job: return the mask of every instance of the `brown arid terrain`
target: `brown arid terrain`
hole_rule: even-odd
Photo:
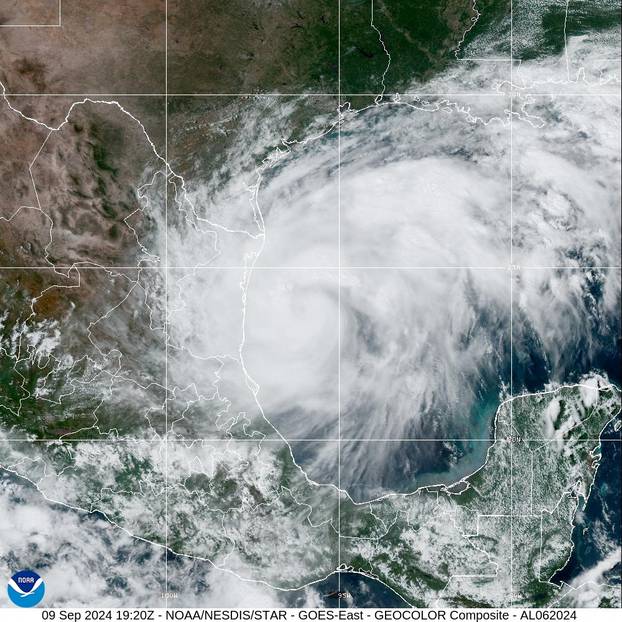
[[[0,6],[0,26],[10,26],[55,25],[59,23],[60,19],[60,4],[59,0],[4,0]]]
[[[0,402],[16,424],[32,414],[34,428],[45,436],[58,437],[84,428],[90,431],[103,420],[96,414],[102,399],[122,402],[130,395],[146,405],[150,423],[155,425],[162,397],[146,377],[161,379],[164,347],[162,310],[164,274],[159,270],[164,218],[164,98],[117,98],[113,101],[41,96],[0,97],[0,256],[0,331],[9,349],[0,348],[3,358],[0,375],[8,393]],[[61,344],[64,355],[33,356],[33,349],[46,341]],[[111,387],[112,377],[119,375],[122,357],[124,373],[131,368],[134,385],[120,376]],[[49,407],[35,414],[36,396],[50,398]],[[122,429],[123,421],[107,420],[105,429]],[[114,309],[114,320],[106,316]]]
[[[168,4],[169,22],[168,38],[169,90],[178,93],[242,93],[271,92],[292,93],[307,92],[336,93],[338,77],[338,41],[337,22],[338,2],[334,0],[234,0],[224,3],[219,0],[170,0]]]
[[[9,93],[61,93],[74,94],[97,93],[102,94],[163,93],[165,89],[165,0],[62,0],[62,27],[34,28],[8,27],[0,28],[0,79]],[[43,0],[18,2],[23,15],[32,15]],[[9,24],[17,11],[10,8],[0,8],[0,19]]]
[[[82,99],[72,104],[68,98],[0,98],[1,114],[0,128],[4,137],[0,170],[0,265],[11,267],[70,267],[76,264],[98,266],[135,266],[159,262],[154,240],[149,241],[149,233],[164,214],[162,194],[164,164],[161,155],[163,148],[163,101],[151,98],[128,101],[98,102]]]

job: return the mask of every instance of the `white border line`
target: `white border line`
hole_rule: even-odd
[[[57,23],[45,24],[0,24],[0,28],[62,28],[62,0],[58,0],[57,7]]]

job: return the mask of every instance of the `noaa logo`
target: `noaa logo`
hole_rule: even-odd
[[[30,570],[23,570],[14,574],[8,582],[7,590],[9,598],[15,605],[26,608],[36,606],[42,599],[45,592],[45,586],[42,578],[36,573]]]

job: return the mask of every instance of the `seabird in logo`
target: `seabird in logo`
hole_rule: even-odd
[[[23,570],[14,574],[8,582],[7,590],[9,598],[15,605],[26,608],[36,606],[42,599],[45,592],[45,588],[43,580],[38,574],[30,570]]]

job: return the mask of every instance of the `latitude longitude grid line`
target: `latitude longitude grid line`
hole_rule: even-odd
[[[165,266],[168,268],[168,239],[169,235],[168,218],[169,165],[168,150],[169,133],[168,128],[168,0],[165,0],[165,13],[164,17],[165,27],[165,64],[164,71],[165,93],[164,99],[165,117],[165,124],[164,147],[165,151],[164,166],[164,194],[165,216]],[[169,607],[169,570],[168,566],[169,550],[169,515],[168,511],[169,489],[168,475],[169,471],[168,440],[169,431],[168,420],[168,399],[165,399],[164,407],[165,421],[165,501],[165,547],[164,551],[165,569],[165,591],[164,595],[165,609]],[[165,269],[164,302],[165,357],[165,395],[167,398],[169,393],[168,382],[168,367],[169,349],[168,328],[169,324],[168,307],[168,269]]]
[[[177,438],[160,439],[132,437],[104,438],[0,438],[0,443],[47,443],[51,444],[100,442],[109,444],[124,443],[132,444],[145,443],[161,444],[166,442],[173,443],[253,443],[257,444],[268,443],[342,443],[346,442],[359,443],[373,443],[377,442],[390,443],[453,442],[504,443],[513,443],[517,442],[506,437],[494,438],[366,438],[291,438],[283,439],[271,437],[263,438],[225,438],[221,437]],[[609,438],[589,437],[577,439],[567,438],[556,439],[546,438],[525,438],[521,437],[520,442],[560,443],[609,442],[618,443],[622,442],[622,436],[618,438]]]
[[[164,442],[166,458],[165,489],[165,537],[166,541],[165,554],[165,605],[168,609],[168,531],[169,527],[168,514],[168,442],[196,442],[196,439],[168,439],[168,410],[166,400],[165,407],[166,432],[164,440],[160,439],[152,442]],[[168,20],[168,0],[165,4],[165,91],[163,95],[165,99],[165,162],[168,167]],[[327,96],[334,97],[336,94],[311,94],[307,93],[285,94],[252,93],[248,94],[213,94],[169,94],[173,97],[246,97],[277,96],[281,97],[294,96],[304,97],[317,96]],[[513,472],[512,443],[510,442],[510,566],[510,607],[513,603],[513,564],[512,560],[513,550],[513,493],[512,488]],[[619,93],[582,93],[578,94],[556,93],[529,93],[527,95],[557,97],[561,96],[578,97],[595,97],[612,96],[619,97]],[[510,364],[512,369],[513,338],[512,321],[513,295],[512,290],[513,282],[512,273],[517,270],[512,267],[512,258],[509,267],[491,268],[487,269],[510,269],[510,343],[511,359]],[[463,96],[471,96],[467,93],[404,93],[399,96],[428,96],[432,97]],[[341,102],[342,94],[340,89],[341,83],[341,60],[340,56],[341,44],[340,24],[341,4],[339,0],[338,52],[339,56],[338,82],[339,90],[338,97]],[[168,305],[168,235],[165,241],[165,305],[166,310]],[[7,96],[38,96],[42,97],[49,96],[67,97],[78,96],[88,97],[90,95],[64,94],[7,94]],[[339,565],[341,565],[341,530],[340,525],[341,519],[340,496],[338,494],[338,533],[339,545],[338,549]],[[513,95],[510,99],[510,158],[512,158]],[[341,489],[341,444],[343,440],[340,433],[337,440],[339,451],[339,462],[338,471],[339,489]],[[491,59],[493,63],[502,60],[510,63],[510,85],[513,85],[513,68],[514,58],[508,59]],[[357,442],[394,441],[407,441],[407,439],[353,439]],[[168,338],[166,344],[165,385],[168,393]],[[565,267],[559,268],[584,270],[597,269],[620,269],[611,267]],[[511,1],[510,12],[510,44],[513,51],[512,37],[513,23],[513,7]],[[127,97],[148,96],[161,97],[162,95],[128,94],[115,94],[110,97]],[[472,442],[502,442],[507,439],[465,439]],[[508,95],[501,93],[474,93],[473,96],[483,96],[503,97]],[[510,236],[513,231],[512,192],[510,192]],[[165,222],[168,218],[168,185],[165,187]],[[141,270],[146,268],[163,269],[159,267],[133,266],[126,269]],[[510,396],[513,397],[513,374],[511,368],[510,377]],[[513,400],[510,400],[510,429],[513,429],[512,408]],[[62,269],[56,266],[37,268],[30,267],[17,269]],[[285,442],[281,439],[261,439],[260,442]],[[348,96],[370,96],[377,97],[377,93],[371,94],[348,94]],[[518,269],[553,269],[550,267],[522,267]],[[385,266],[373,267],[369,266],[361,268],[378,269],[392,269]],[[339,396],[339,428],[341,425],[341,400]],[[257,439],[235,439],[241,442],[257,442]],[[122,439],[98,439],[104,442],[117,442]],[[69,439],[55,439],[44,442],[64,442]],[[428,267],[413,268],[402,267],[398,269],[433,269]],[[338,573],[339,592],[341,590],[341,572]],[[412,439],[416,441],[430,442],[435,439]],[[71,266],[66,269],[73,270],[86,268],[82,267]],[[453,267],[457,269],[479,269],[475,267]],[[284,268],[278,267],[268,269],[291,269],[296,267],[289,266]],[[90,442],[90,440],[79,439],[70,439],[79,442]],[[596,439],[600,441],[609,440],[619,443],[618,439]],[[512,188],[512,166],[510,166],[510,183]],[[510,245],[510,253],[511,259],[513,252],[513,241]],[[338,164],[338,176],[340,182],[340,158]],[[88,269],[104,269],[108,268],[92,266]],[[0,439],[12,442],[22,442],[14,439]],[[112,270],[124,269],[115,266],[107,269]],[[301,440],[287,439],[292,442],[306,442]],[[226,442],[230,442],[234,439],[217,439]],[[340,142],[340,123],[338,129],[338,139]],[[145,442],[141,439],[127,442]],[[308,268],[311,269],[327,269],[326,267]],[[340,264],[338,269],[340,277],[342,268]],[[339,376],[340,372],[341,356],[339,356]],[[339,248],[341,241],[341,235],[339,230]],[[99,97],[106,97],[106,94],[98,94]],[[339,343],[341,341],[339,321]],[[445,440],[466,440],[464,439],[441,439]],[[221,267],[210,267],[214,269],[224,269]],[[32,438],[24,442],[33,442]],[[319,442],[313,439],[308,442]],[[462,59],[466,61],[478,59]],[[165,170],[167,179],[169,172]],[[340,212],[339,214],[339,228],[340,230]],[[529,439],[538,441],[545,439]],[[194,266],[188,269],[198,269]],[[339,261],[342,253],[339,252]],[[550,438],[545,440],[550,443]],[[243,269],[249,269],[246,265]],[[15,266],[8,269],[16,269]],[[42,441],[45,439],[36,439]]]
[[[510,564],[509,572],[510,578],[510,600],[509,607],[513,607],[514,601],[513,553],[513,518],[514,510],[513,487],[514,474],[513,451],[513,443],[510,443],[510,480],[509,484],[510,490]],[[513,317],[514,297],[513,293],[514,281],[514,276],[511,270],[509,277],[510,315],[510,395],[511,401],[509,402],[510,418],[510,434],[514,433],[513,412],[513,399],[514,395],[513,378],[513,360],[514,356],[513,337]],[[513,97],[510,100],[510,117],[509,121],[510,129],[510,234],[511,238],[510,245],[510,265],[513,261],[513,143]],[[513,14],[511,11],[511,33],[513,26]],[[510,72],[512,73],[513,63],[510,63]],[[510,84],[513,85],[513,75],[510,79]],[[513,45],[511,41],[511,50],[513,50]]]
[[[337,501],[338,505],[337,544],[337,566],[339,570],[337,575],[338,589],[338,608],[341,609],[342,602],[341,595],[342,590],[341,575],[342,544],[341,527],[341,492],[342,488],[341,473],[341,438],[342,434],[341,425],[341,297],[341,125],[341,107],[342,103],[341,80],[341,0],[338,0],[337,31],[337,64],[338,112],[337,137],[338,144],[337,151],[337,179],[338,183],[337,202],[337,243],[338,277],[338,305],[337,322],[338,336],[337,355],[338,359],[337,364],[337,387],[338,393],[337,397],[338,419],[338,441],[337,445],[338,459],[337,469],[338,485]],[[372,1],[371,8],[373,21],[373,0]]]
[[[0,24],[0,28],[62,28],[62,0],[56,0],[55,4],[56,4],[57,19],[57,23],[35,24]]]
[[[509,128],[510,148],[509,152],[510,162],[510,220],[509,225],[510,245],[509,250],[511,266],[513,263],[513,234],[514,228],[513,205],[513,133],[514,111],[514,98],[513,91],[514,87],[513,76],[514,57],[513,34],[513,0],[510,0],[510,55],[511,61],[509,65],[510,83],[510,109]],[[514,304],[513,293],[513,274],[510,270],[509,277],[510,315],[510,378],[509,382],[510,398],[509,404],[510,416],[510,434],[514,434],[513,413],[514,390],[513,383],[513,309]],[[513,515],[514,511],[513,490],[514,471],[513,456],[513,443],[510,443],[510,483],[510,566],[509,570],[510,580],[510,608],[514,603],[513,556]]]
[[[501,271],[508,271],[517,272],[535,270],[559,270],[580,271],[603,270],[622,270],[622,266],[542,266],[520,265],[496,266],[394,266],[390,265],[350,266],[295,266],[219,266],[215,265],[181,266],[173,265],[163,266],[83,266],[79,265],[67,266],[6,266],[0,265],[0,271],[21,270],[40,271],[45,270],[54,271],[60,276],[70,276],[56,271],[63,270],[70,272],[85,270],[113,272],[118,271],[149,271],[160,272],[180,270],[195,271],[205,270],[218,271],[253,271],[257,270],[272,271],[325,271],[329,272],[346,271],[384,270],[393,271],[442,271],[446,270]]]
[[[525,270],[621,270],[622,266],[535,266],[519,264],[509,264],[505,266],[387,266],[380,265],[376,266],[342,266],[299,266],[295,265],[285,266],[220,266],[216,265],[182,266],[171,265],[151,266],[99,266],[75,264],[71,266],[6,266],[0,265],[0,270],[66,270],[70,271],[81,270],[104,270],[108,272],[116,270],[150,270],[163,272],[167,270],[237,270],[241,271],[248,270],[324,270],[336,272],[338,270],[489,270],[494,271],[511,270],[516,273]]]
[[[72,441],[77,442],[89,442],[96,441],[112,443],[117,442],[155,442],[159,443],[178,442],[214,442],[218,441],[227,442],[285,442],[280,439],[224,439],[220,438],[214,439],[207,438],[195,439],[168,439],[164,440],[136,439],[87,439],[1,439],[2,441],[15,442],[44,442],[55,443]],[[320,439],[301,439],[287,438],[288,442],[361,442],[427,442],[450,441],[481,442],[506,442],[506,439],[479,439],[475,438],[457,439],[444,438],[440,439],[418,438],[396,439]],[[560,269],[581,270],[604,269],[621,269],[618,267],[592,266],[588,267],[566,266],[553,267],[549,266],[524,266],[525,269]],[[502,270],[513,269],[508,267],[448,266],[431,268],[436,269],[485,269]],[[402,267],[380,266],[363,266],[358,269],[378,268],[383,269],[403,269],[407,270],[430,269],[430,267]],[[125,269],[131,270],[154,269],[158,270],[179,269],[179,267],[171,266],[160,267],[146,266],[132,266]],[[122,267],[115,266],[107,268],[100,266],[73,266],[66,269],[83,269],[118,270]],[[620,439],[581,439],[581,442],[620,442]],[[556,441],[549,439],[523,439],[524,442],[565,442],[570,439]],[[278,270],[301,269],[301,267],[294,266],[280,267],[258,267],[260,269],[274,269]],[[200,269],[204,268],[217,269],[223,269],[223,267],[213,266],[192,266],[187,269]],[[318,266],[316,267],[302,268],[318,270],[331,268],[326,266]],[[168,583],[166,593],[166,602],[168,607]],[[246,265],[237,267],[234,269],[247,269]],[[59,267],[46,266],[47,269],[58,269]],[[344,270],[353,269],[358,267],[345,267]],[[165,559],[168,573],[168,558]],[[513,461],[510,468],[513,475]],[[42,268],[27,268],[36,270]],[[510,513],[510,520],[514,513]],[[167,537],[168,535],[168,521],[167,524]]]
[[[292,93],[267,93],[258,92],[248,93],[109,93],[8,93],[4,95],[8,98],[46,97],[59,98],[64,97],[71,98],[75,97],[90,98],[114,98],[118,97],[131,98],[183,98],[233,98],[292,97],[306,98],[321,97],[333,98],[350,97],[377,97],[378,93]],[[467,97],[471,98],[486,97],[501,98],[508,97],[508,93],[504,92],[414,92],[399,92],[383,95],[382,103],[395,103],[391,96],[396,95],[400,97]],[[516,94],[520,95],[538,97],[550,97],[587,98],[610,97],[618,98],[622,97],[622,91],[584,92],[542,92],[525,90],[529,87],[517,87]],[[588,88],[598,88],[596,85]]]

